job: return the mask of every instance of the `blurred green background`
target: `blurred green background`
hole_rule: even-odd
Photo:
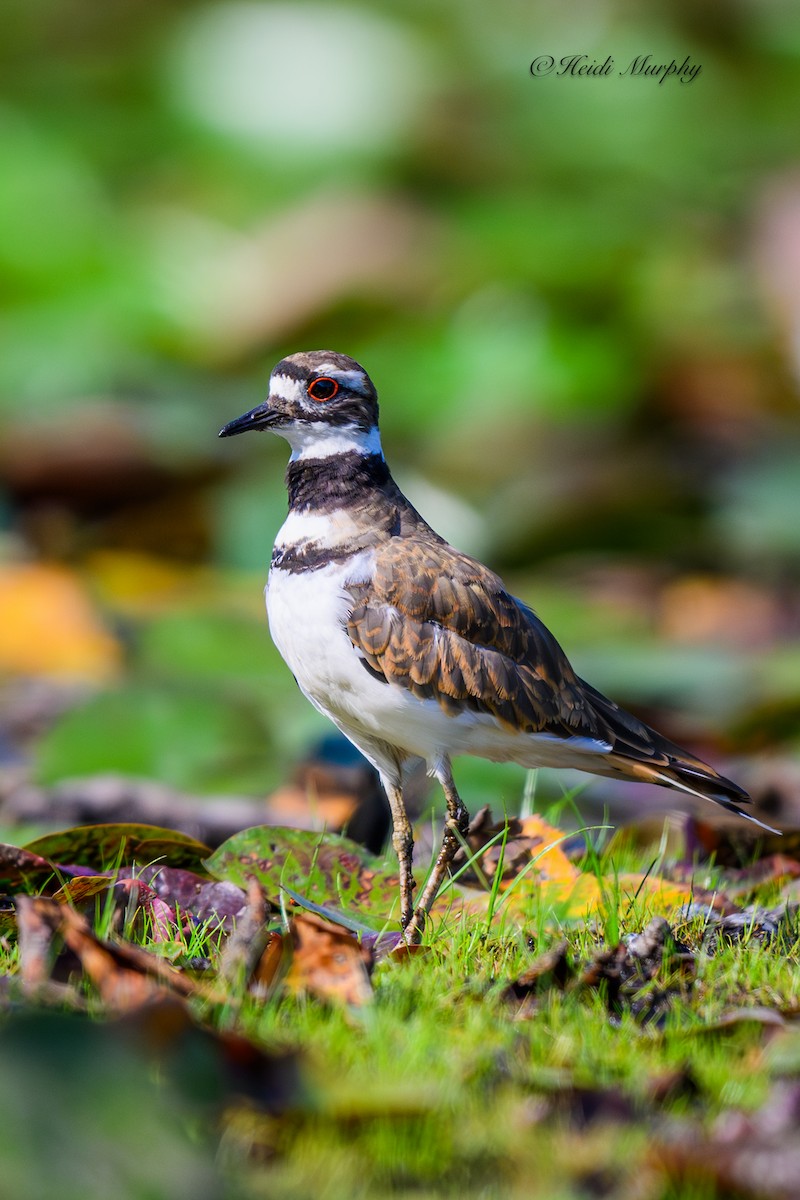
[[[217,443],[217,428],[262,398],[271,366],[287,352],[325,346],[363,361],[381,393],[384,446],[400,483],[432,523],[462,548],[486,557],[553,627],[583,675],[717,758],[800,747],[800,424],[796,380],[800,362],[800,9],[779,0],[666,0],[642,6],[611,0],[410,3],[231,3],[10,0],[0,54],[4,92],[0,113],[0,527],[0,647],[2,760],[44,782],[106,769],[153,777],[187,790],[264,792],[324,725],[296,691],[269,641],[260,597],[273,538],[285,512],[283,443],[265,437]],[[531,76],[533,58],[579,54],[616,63],[609,77]],[[616,74],[640,55],[701,65],[692,84]],[[520,776],[473,763],[465,787],[471,805],[489,789],[513,802]]]

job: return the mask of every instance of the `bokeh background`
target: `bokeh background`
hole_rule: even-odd
[[[194,794],[266,794],[324,729],[270,646],[261,593],[273,538],[285,512],[283,442],[264,437],[217,442],[217,428],[261,399],[273,362],[294,349],[332,347],[362,360],[381,392],[385,450],[403,488],[443,534],[497,567],[558,634],[582,675],[787,804],[798,793],[792,763],[800,742],[800,10],[779,0],[672,0],[640,6],[616,0],[407,3],[261,2],[10,0],[3,41],[0,122],[0,657],[3,796],[109,770],[151,779]],[[637,55],[701,65],[692,84],[645,77],[531,77],[531,60],[579,53],[622,69]],[[524,786],[518,770],[465,763],[458,774],[471,807],[487,799],[514,807]]]

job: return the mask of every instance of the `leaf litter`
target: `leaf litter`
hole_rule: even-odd
[[[173,830],[120,823],[63,830],[18,847],[0,846],[0,878],[8,898],[1,937],[12,955],[1,998],[13,1023],[13,1011],[66,1011],[140,1029],[143,1040],[176,1063],[188,1035],[205,1038],[223,1066],[215,1110],[217,1134],[237,1161],[284,1158],[314,1130],[332,1137],[377,1120],[411,1127],[438,1107],[435,1090],[412,1101],[401,1090],[357,1101],[317,1075],[301,1037],[271,1034],[265,1042],[262,1012],[290,1013],[300,1005],[340,1014],[352,1039],[371,1010],[380,1018],[386,995],[412,986],[420,971],[440,972],[456,947],[454,929],[481,928],[482,954],[496,955],[493,990],[473,990],[469,973],[452,995],[428,994],[433,1005],[493,1004],[497,1021],[519,1031],[552,1021],[560,1007],[595,1021],[601,1011],[610,1032],[667,1040],[676,1031],[720,1039],[748,1036],[767,1050],[790,1032],[800,1005],[769,1003],[762,986],[749,997],[738,987],[712,1019],[696,1015],[714,961],[736,953],[797,959],[797,906],[793,899],[741,908],[739,901],[780,892],[800,877],[800,861],[774,853],[743,867],[716,867],[713,862],[661,863],[659,871],[604,873],[582,840],[536,817],[496,824],[487,808],[473,821],[451,886],[435,907],[440,927],[423,947],[406,947],[396,923],[396,874],[392,860],[371,853],[347,838],[282,827],[254,827],[232,836],[215,851]],[[788,1186],[795,1155],[788,1131],[796,1095],[773,1085],[764,1108],[751,1111],[723,1106],[715,1123],[692,1121],[674,1114],[707,1102],[703,1083],[686,1063],[649,1074],[639,1089],[605,1078],[592,1082],[574,1071],[511,1071],[529,1097],[514,1109],[515,1128],[558,1130],[557,1137],[593,1137],[594,1126],[647,1131],[648,1153],[640,1160],[645,1197],[677,1184],[705,1187],[708,1195],[800,1196]],[[580,1187],[622,1197],[620,1178],[584,1162],[585,1142],[571,1172]],[[755,1157],[773,1155],[771,1193],[759,1192],[743,1146]],[[545,946],[531,959],[508,949],[527,940]],[[407,985],[396,968],[408,963]],[[538,921],[535,938],[524,931]]]

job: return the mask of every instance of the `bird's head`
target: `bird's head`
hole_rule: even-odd
[[[343,354],[330,351],[311,351],[293,354],[280,361],[271,372],[267,399],[243,415],[231,421],[220,430],[219,437],[226,437],[252,430],[268,430],[285,438],[292,448],[292,458],[318,458],[354,450],[364,453],[380,453],[377,394],[369,376],[355,360]]]

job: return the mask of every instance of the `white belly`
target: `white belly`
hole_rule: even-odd
[[[344,564],[336,563],[311,571],[292,572],[272,569],[266,591],[267,609],[272,638],[306,697],[358,744],[383,742],[433,763],[442,755],[470,754],[499,761],[516,761],[528,766],[576,766],[575,755],[588,759],[609,749],[584,738],[565,739],[545,734],[516,734],[502,727],[489,715],[468,711],[449,717],[434,699],[420,699],[400,685],[382,682],[365,669],[362,657],[351,642],[345,628],[352,601],[343,584],[369,577],[372,551],[366,551]]]
[[[345,626],[352,600],[344,588],[345,581],[362,579],[370,566],[371,552],[364,552],[345,564],[335,563],[310,571],[293,572],[272,568],[265,593],[271,636],[301,689],[316,706],[330,715],[346,714],[367,704],[363,697],[369,678],[346,632]]]
[[[365,669],[363,658],[346,633],[346,624],[353,598],[345,591],[344,582],[362,579],[370,572],[372,552],[367,550],[344,565],[336,563],[315,570],[294,573],[272,569],[265,594],[271,635],[301,689],[314,705],[357,741],[360,737],[384,742],[429,759],[447,748],[431,730],[429,708],[435,708],[438,716],[444,716],[436,702],[418,700],[403,688],[380,681]]]

